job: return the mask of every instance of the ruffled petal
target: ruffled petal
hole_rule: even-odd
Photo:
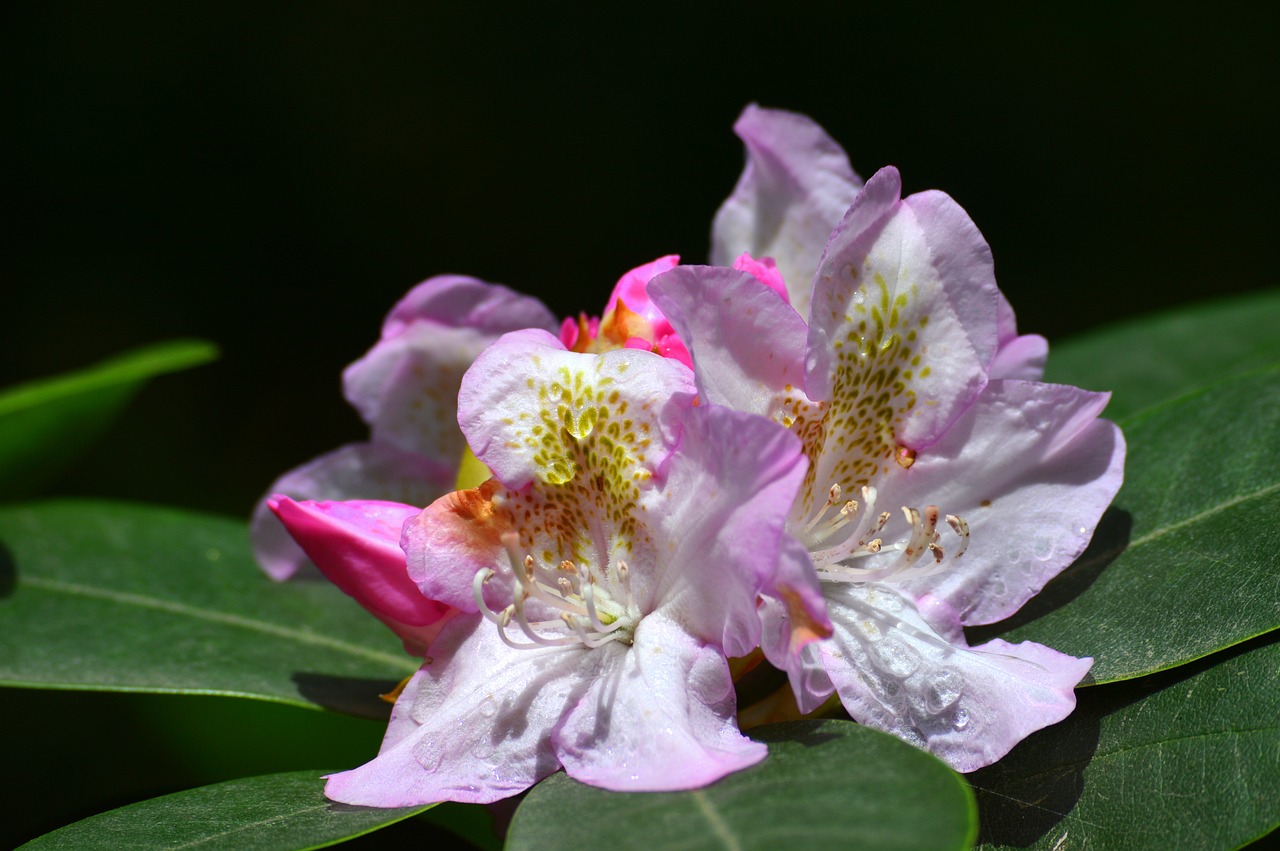
[[[670,331],[669,326],[664,329],[660,327],[664,319],[663,314],[653,308],[647,290],[647,285],[651,279],[677,266],[679,262],[679,255],[668,255],[630,270],[622,276],[615,286],[607,303],[604,313],[609,314],[615,310],[619,299],[632,311],[642,316],[653,325],[655,333],[666,333]]]
[[[350,804],[381,807],[413,806],[447,800],[468,803],[487,803],[517,794],[560,768],[550,744],[551,730],[568,708],[578,702],[600,663],[596,656],[578,649],[513,650],[500,643],[494,626],[477,615],[463,615],[450,620],[432,647],[433,659],[416,674],[398,698],[379,756],[360,768],[329,776],[325,791],[329,799]]]
[[[274,481],[255,507],[250,524],[250,537],[256,560],[273,579],[284,580],[311,566],[310,561],[270,510],[266,500],[270,494],[283,494],[297,500],[331,500],[364,499],[398,502],[413,505],[427,505],[449,489],[454,477],[454,470],[435,461],[385,445],[373,443],[358,443],[343,446],[286,473]]]
[[[748,273],[717,267],[681,266],[653,280],[649,292],[685,342],[695,362],[698,390],[704,401],[770,417],[777,410],[777,397],[790,387],[803,388],[807,328],[803,319],[775,292]]]
[[[389,312],[382,327],[382,339],[395,337],[414,323],[425,322],[439,326],[471,329],[494,336],[522,328],[555,329],[557,320],[550,310],[538,300],[500,285],[487,283],[471,277],[456,275],[442,275],[428,279],[411,289]]]
[[[516,530],[514,515],[506,506],[511,496],[497,481],[492,479],[478,487],[446,494],[405,524],[401,544],[407,557],[408,575],[425,597],[436,600],[465,612],[478,612],[473,589],[474,576],[483,569],[494,569],[500,580],[483,585],[484,598],[493,610],[499,611],[511,602],[511,588],[514,577],[504,553],[502,535]]]
[[[735,724],[736,698],[724,654],[689,635],[680,624],[660,614],[650,614],[639,624],[633,647],[607,646],[608,656],[590,686],[552,733],[554,751],[569,775],[585,783],[617,791],[671,791],[698,788],[764,759],[767,748],[740,735]]]
[[[1048,341],[1038,335],[1017,335],[1015,312],[1005,297],[1001,292],[998,307],[998,332],[999,348],[988,370],[990,380],[1009,379],[1036,381],[1042,380],[1048,353]]]
[[[758,258],[773,257],[786,282],[791,303],[800,314],[807,317],[816,264],[830,232],[857,194],[863,183],[853,171],[843,150],[815,121],[798,114],[749,105],[733,127],[747,148],[747,164],[734,190],[715,215],[712,231],[711,264],[728,267],[745,251]]]
[[[472,328],[454,328],[419,321],[405,327],[395,336],[381,340],[360,359],[348,366],[343,374],[344,393],[349,401],[371,427],[374,441],[389,444],[443,463],[456,463],[464,448],[464,441],[457,425],[457,394],[463,375],[483,349],[496,339],[495,335]]]
[[[478,354],[501,334],[524,328],[555,329],[556,319],[541,302],[503,287],[462,276],[449,275],[432,278],[413,288],[387,315],[379,342],[343,372],[344,394],[373,430],[373,438],[445,463],[455,463],[464,446],[456,424],[456,399],[462,376]]]
[[[660,608],[695,636],[719,646],[730,656],[746,655],[759,643],[757,596],[761,591],[794,600],[807,627],[821,632],[829,629],[819,603],[816,610],[803,604],[806,594],[812,594],[810,578],[799,569],[780,577],[779,570],[786,518],[807,466],[799,441],[789,432],[765,419],[716,406],[689,410],[680,446],[671,460],[659,497],[649,503],[647,514],[655,526],[656,569],[635,574],[631,582],[643,609]]]
[[[297,502],[285,496],[278,495],[266,502],[293,538],[327,578],[391,628],[405,643],[407,652],[424,656],[439,627],[439,622],[451,612],[449,607],[424,597],[407,573],[405,555],[400,546],[401,530],[406,520],[417,515],[420,510],[413,506],[381,501]]]
[[[681,418],[673,412],[690,406],[695,392],[691,370],[677,362],[643,351],[623,348],[598,355],[569,352],[549,333],[534,330],[509,333],[484,352],[465,376],[459,396],[459,423],[474,453],[509,488],[520,489],[536,479],[557,485],[571,480],[580,472],[576,446],[599,428],[598,439],[605,438],[615,447],[624,447],[621,467],[603,456],[599,460],[616,480],[655,474],[675,444],[677,436],[672,430]]]
[[[900,446],[917,451],[937,440],[971,403],[986,383],[986,370],[996,350],[998,296],[989,248],[963,210],[943,193],[927,192],[899,201],[900,180],[896,170],[887,167],[873,176],[832,235],[819,268],[810,327],[806,388],[811,399],[828,401],[826,448],[817,462],[819,489],[837,481],[845,487],[868,480],[881,471]]]
[[[953,644],[938,636],[903,597],[880,585],[829,584],[825,591],[835,630],[832,639],[814,645],[847,710],[857,722],[889,732],[940,757],[958,771],[969,772],[995,762],[1030,733],[1064,719],[1075,707],[1074,687],[1086,674],[1093,660],[1077,659],[1028,641],[1014,646],[998,639],[974,648]]]
[[[1067,386],[1005,380],[991,383],[976,403],[942,440],[917,455],[914,465],[878,482],[882,507],[938,505],[944,512],[962,516],[970,527],[970,543],[963,557],[933,576],[909,581],[904,586],[914,595],[932,593],[957,610],[966,625],[992,623],[1013,614],[1050,579],[1075,560],[1086,547],[1101,516],[1122,484],[1125,443],[1116,425],[1097,418],[1110,396]],[[947,529],[941,547],[950,549]]]
[[[831,635],[832,627],[826,608],[821,585],[805,547],[788,535],[783,541],[781,562],[774,586],[762,598],[759,608],[761,624],[761,648],[770,663],[787,673],[800,710],[806,713],[814,711],[830,696],[834,687],[821,664],[814,642]]]

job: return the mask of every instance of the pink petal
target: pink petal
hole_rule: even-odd
[[[765,419],[714,405],[689,410],[679,450],[671,459],[660,498],[648,506],[649,519],[657,524],[656,542],[659,562],[651,572],[636,571],[631,583],[639,599],[660,608],[692,634],[723,648],[729,656],[749,653],[760,641],[756,603],[759,592],[774,593],[801,601],[816,577],[799,571],[779,576],[786,517],[808,467],[797,439],[790,432]],[[816,621],[806,625],[822,632],[828,628],[819,602],[816,613],[801,606],[801,614],[810,613]]]
[[[728,267],[745,251],[757,258],[773,257],[787,285],[791,304],[807,318],[816,265],[829,234],[862,187],[860,178],[854,173],[843,150],[815,122],[803,115],[750,105],[744,111],[733,128],[747,147],[748,162],[733,192],[718,211],[713,222],[711,264]]]
[[[521,294],[501,285],[487,283],[471,277],[455,275],[443,275],[431,278],[415,286],[394,306],[385,319],[382,330],[382,339],[394,337],[416,322],[427,322],[438,326],[473,329],[495,337],[508,331],[531,327],[551,330],[557,325],[554,315],[537,299]]]
[[[615,310],[618,300],[621,299],[629,309],[643,316],[653,324],[655,332],[670,332],[669,325],[664,329],[659,328],[665,317],[652,306],[647,291],[647,284],[655,277],[677,266],[679,259],[679,255],[667,255],[633,269],[623,275],[613,289],[605,309],[606,314]]]
[[[396,336],[382,340],[343,372],[343,381],[345,396],[372,428],[374,440],[444,463],[456,464],[464,449],[464,441],[457,427],[457,394],[463,375],[478,355],[495,339],[495,335],[471,328],[444,327],[424,321],[405,326]]]
[[[518,491],[536,478],[547,480],[570,473],[551,469],[538,429],[547,428],[536,413],[549,409],[559,424],[566,416],[573,431],[585,434],[604,422],[598,416],[602,409],[618,423],[630,419],[634,432],[645,431],[651,445],[642,464],[648,471],[656,473],[678,437],[670,431],[680,417],[672,412],[690,406],[694,395],[693,376],[686,366],[646,351],[619,349],[599,355],[566,352],[558,339],[543,331],[532,330],[509,333],[484,352],[466,374],[459,395],[459,424],[476,456],[508,487]],[[577,394],[565,381],[591,388],[591,395]],[[510,418],[513,411],[526,411],[530,418],[514,421]],[[612,388],[625,384],[625,397]],[[571,401],[557,401],[565,393]]]
[[[499,640],[495,626],[478,615],[462,614],[448,622],[432,647],[432,660],[415,675],[398,699],[379,756],[362,767],[330,776],[325,791],[332,800],[357,805],[383,807],[412,806],[448,800],[467,803],[488,803],[519,793],[560,768],[550,744],[552,728],[565,711],[578,700],[598,659],[575,648],[528,651],[510,649]]]
[[[719,650],[705,645],[687,633],[681,624],[656,613],[643,619],[630,649],[616,644],[606,648],[610,657],[551,736],[556,755],[569,775],[585,783],[617,791],[672,791],[698,788],[760,761],[766,754],[765,746],[746,739],[736,730],[736,696],[726,660]]]
[[[450,613],[451,608],[424,597],[406,572],[405,555],[400,546],[401,529],[405,522],[419,513],[417,507],[382,501],[298,502],[279,494],[266,502],[292,536],[327,578],[385,623],[405,641],[406,650],[423,656],[438,627],[430,628]]]
[[[454,479],[455,470],[419,456],[382,444],[360,443],[343,446],[286,473],[272,483],[267,494],[280,493],[298,500],[376,499],[424,506],[446,491]],[[273,579],[284,581],[311,563],[271,511],[264,496],[255,507],[250,526],[250,535],[256,559]]]
[[[917,596],[930,592],[958,611],[965,625],[992,623],[1012,614],[1084,551],[1102,514],[1122,484],[1125,443],[1116,425],[1097,418],[1110,396],[1066,386],[1014,381],[993,381],[963,418],[936,444],[919,453],[913,466],[877,483],[884,507],[938,505],[945,512],[962,516],[970,524],[970,544],[963,557],[935,576],[908,581],[904,586]],[[940,546],[950,550],[947,529]]]
[[[1039,335],[1017,335],[1015,314],[1004,295],[1000,294],[998,309],[998,330],[999,348],[988,371],[990,380],[1011,379],[1035,381],[1042,380],[1048,353],[1048,342]]]
[[[831,635],[832,626],[827,613],[821,585],[805,547],[788,535],[783,542],[782,562],[774,585],[762,599],[759,610],[762,625],[761,648],[770,663],[787,673],[801,712],[812,712],[820,706],[835,689],[815,652],[816,642]]]
[[[891,733],[942,758],[958,771],[969,772],[997,761],[1028,734],[1064,719],[1075,707],[1074,689],[1090,668],[1092,659],[1077,659],[1028,641],[1015,646],[996,639],[973,649],[948,642],[933,632],[910,603],[892,590],[876,584],[828,584],[826,596],[836,631],[831,639],[815,645],[845,707],[856,721]]]
[[[767,416],[773,412],[775,397],[789,385],[803,387],[804,357],[808,331],[803,319],[781,297],[748,273],[716,267],[681,266],[655,279],[649,287],[653,298],[681,335],[695,361],[699,392],[707,402]]]
[[[894,446],[880,446],[887,436],[917,451],[937,439],[971,403],[986,382],[986,370],[996,350],[998,292],[994,279],[990,250],[964,211],[942,193],[926,191],[899,202],[900,179],[895,169],[885,168],[872,177],[831,236],[819,268],[810,327],[808,365],[805,385],[811,399],[832,401],[833,411],[848,411],[845,421],[846,447],[862,447],[869,457],[892,454]],[[838,459],[820,459],[818,480],[825,486],[832,474],[826,468]],[[871,413],[853,415],[863,407]]]

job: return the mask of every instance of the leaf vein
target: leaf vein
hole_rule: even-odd
[[[154,597],[38,577],[21,576],[20,584],[75,596],[88,597],[191,617],[226,626],[253,631],[303,644],[324,647],[380,663],[402,668],[406,667],[406,658],[397,656],[318,634],[225,612],[201,608]]]
[[[692,795],[694,800],[715,834],[724,843],[724,847],[730,851],[742,851],[741,844],[731,831],[729,827],[716,811],[701,790],[693,790]]]

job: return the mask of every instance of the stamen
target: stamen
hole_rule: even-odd
[[[812,553],[815,563],[824,579],[828,581],[847,582],[915,579],[936,574],[945,569],[945,565],[958,559],[967,549],[970,535],[967,522],[955,515],[945,515],[946,521],[956,533],[960,540],[948,562],[948,554],[940,544],[941,535],[937,530],[938,521],[943,516],[937,506],[930,505],[921,510],[903,506],[902,513],[910,528],[910,533],[906,541],[886,546],[879,537],[853,547],[847,539],[843,545]],[[877,568],[856,568],[847,561],[888,550],[899,550],[902,554],[890,564]],[[878,532],[890,515],[886,512],[880,515],[873,530]],[[930,562],[920,563],[926,551],[932,556]]]
[[[961,539],[961,543],[952,555],[952,560],[958,560],[964,553],[967,549],[970,539],[970,533],[969,526],[966,520],[958,516],[948,514],[945,519],[951,527]]]
[[[473,596],[479,610],[485,618],[497,624],[501,625],[500,615],[489,608],[483,597],[482,585],[490,580],[495,575],[495,571],[489,568],[485,568],[477,572],[473,580]]]
[[[811,517],[803,527],[803,532],[808,532],[812,530],[823,517],[828,509],[834,505],[839,501],[841,494],[841,488],[839,483],[833,483],[829,488],[827,500],[823,504]]]
[[[579,567],[580,589],[592,627],[598,631],[605,632],[607,628],[598,615],[594,599],[595,585],[594,578],[583,567]]]

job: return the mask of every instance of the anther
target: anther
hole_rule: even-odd
[[[958,516],[948,514],[945,519],[961,540],[959,545],[952,556],[953,560],[958,559],[963,555],[966,550],[970,540],[970,533],[969,526],[966,520]]]

